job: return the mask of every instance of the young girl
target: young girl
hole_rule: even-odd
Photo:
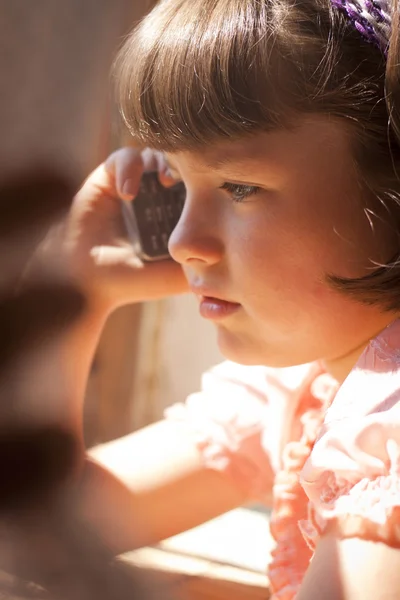
[[[169,410],[167,420],[95,451],[85,462],[80,491],[81,512],[117,552],[166,537],[202,522],[251,499],[273,502],[271,528],[277,544],[268,573],[274,599],[396,599],[400,592],[400,354],[399,233],[400,151],[396,137],[398,104],[397,11],[379,0],[162,0],[126,42],[117,65],[123,116],[139,144],[153,149],[142,154],[130,148],[117,152],[89,178],[75,200],[65,241],[81,284],[85,286],[90,310],[65,341],[65,363],[70,372],[76,402],[71,404],[72,425],[79,424],[83,393],[92,353],[106,316],[118,305],[189,290],[198,297],[201,316],[214,322],[220,348],[229,361],[204,376],[203,391]],[[158,169],[165,186],[181,178],[188,192],[182,216],[169,242],[173,261],[143,266],[121,238],[120,202],[134,199],[143,169]]]

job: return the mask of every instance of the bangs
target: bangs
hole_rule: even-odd
[[[143,145],[166,151],[184,150],[207,144],[217,139],[242,137],[258,130],[268,130],[287,125],[290,108],[288,84],[291,79],[290,61],[284,61],[285,51],[279,38],[279,25],[285,18],[284,14],[269,15],[274,9],[274,2],[239,0],[163,0],[144,20],[122,48],[115,65],[119,102],[124,120],[136,140]]]
[[[364,40],[345,14],[333,6],[331,0],[161,0],[127,39],[114,65],[121,114],[137,142],[144,146],[169,152],[195,150],[216,142],[239,139],[259,132],[296,126],[299,115],[318,113],[346,123],[354,151],[354,158],[361,187],[378,201],[378,208],[387,199],[398,224],[398,199],[400,150],[392,136],[385,98],[385,58],[378,48]],[[330,276],[330,282],[334,287],[367,303],[379,305],[386,309],[400,308],[398,286],[400,258],[369,276],[359,279],[346,279]]]

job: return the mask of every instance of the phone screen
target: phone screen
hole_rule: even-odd
[[[180,182],[169,188],[164,187],[159,181],[157,173],[145,173],[142,178],[138,194],[131,204],[132,210],[128,216],[124,210],[125,221],[130,221],[127,225],[129,233],[133,236],[138,253],[143,260],[151,261],[165,259],[170,257],[168,250],[168,240],[179,219],[183,209],[186,195],[186,190],[184,184]]]

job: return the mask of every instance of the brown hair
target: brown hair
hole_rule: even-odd
[[[382,212],[382,204],[400,235],[400,181],[396,173],[400,168],[400,149],[395,134],[400,132],[400,119],[396,111],[400,87],[397,65],[400,51],[398,42],[391,44],[388,61],[380,50],[363,39],[345,15],[331,6],[330,0],[161,0],[127,40],[117,59],[117,84],[123,118],[139,143],[166,151],[189,150],[226,138],[235,139],[257,132],[292,126],[298,114],[321,113],[345,120],[354,132],[355,159],[361,179],[372,199],[370,210]],[[330,275],[331,284],[367,303],[379,304],[389,310],[400,310],[400,257],[359,279],[344,279]],[[389,122],[385,88],[391,103],[392,127]]]

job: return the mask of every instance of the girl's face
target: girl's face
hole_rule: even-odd
[[[362,190],[357,179],[348,133],[342,124],[326,118],[315,117],[306,120],[295,130],[264,133],[243,141],[222,143],[198,152],[180,152],[167,155],[172,175],[183,180],[187,189],[187,200],[180,220],[170,239],[170,253],[182,265],[192,290],[199,297],[201,314],[215,322],[220,349],[227,358],[240,363],[286,366],[322,359],[333,372],[340,371],[341,362],[354,355],[354,362],[366,343],[394,318],[393,314],[384,313],[377,307],[367,306],[333,289],[326,280],[328,273],[344,277],[358,277],[370,272],[376,261],[386,261],[394,251],[394,234],[377,219],[372,226],[362,206]]]

